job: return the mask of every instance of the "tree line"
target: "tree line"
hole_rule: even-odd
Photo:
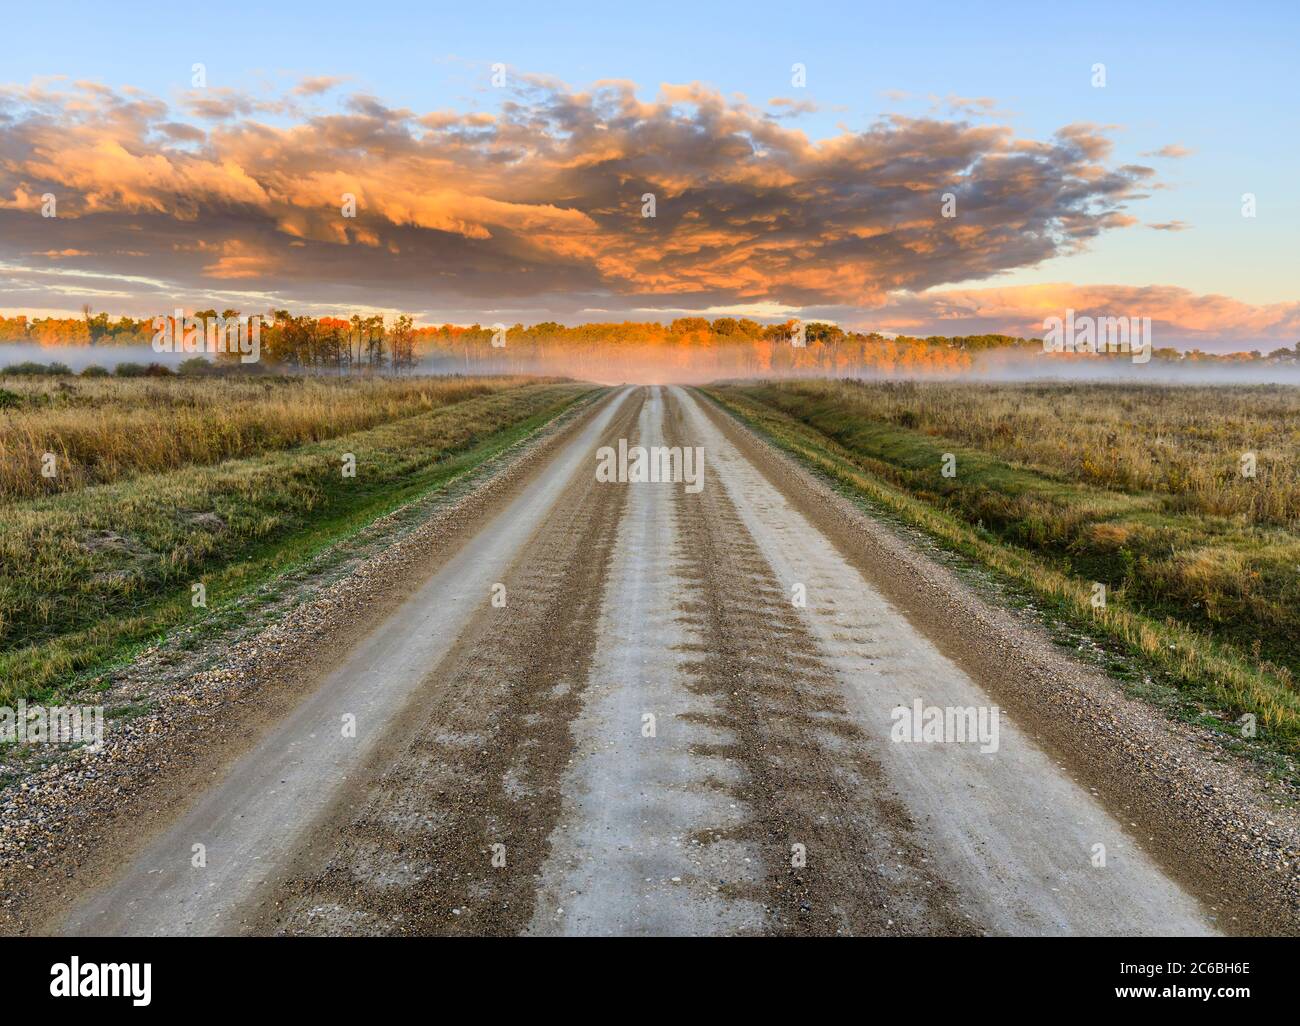
[[[850,331],[830,323],[789,321],[765,324],[746,318],[679,318],[668,322],[597,322],[568,326],[551,320],[537,324],[416,326],[411,315],[384,316],[317,317],[275,308],[261,315],[260,360],[269,367],[343,374],[407,373],[424,360],[431,370],[516,373],[559,373],[610,378],[634,364],[720,375],[803,373],[838,375],[866,371],[957,371],[971,367],[980,353],[995,351],[1042,351],[1042,339],[996,334],[957,336],[906,336]],[[0,318],[0,341],[69,346],[147,346],[155,335],[153,318],[110,317],[85,306],[82,318]],[[1161,348],[1153,352],[1155,359],[1202,362],[1298,362],[1299,343],[1295,349],[1219,354]],[[238,310],[196,310],[193,317],[228,320],[240,317]]]

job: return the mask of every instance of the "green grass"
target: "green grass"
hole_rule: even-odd
[[[1115,663],[1154,680],[1150,695],[1165,685],[1180,695],[1179,713],[1223,728],[1246,712],[1257,716],[1261,744],[1288,759],[1300,752],[1300,698],[1294,685],[1295,635],[1267,625],[1294,623],[1295,608],[1269,608],[1260,620],[1225,628],[1173,588],[1164,589],[1151,553],[1167,554],[1168,546],[1279,546],[1289,554],[1297,539],[1285,532],[1197,514],[1171,512],[1166,496],[1103,489],[1002,460],[996,455],[914,429],[866,421],[833,395],[800,396],[797,390],[761,384],[712,387],[705,394],[875,512],[883,512],[990,571],[1064,624],[1103,641],[1121,658]],[[1104,610],[1091,607],[1093,581],[1111,584]],[[939,473],[944,452],[957,456],[957,477],[945,478]],[[1254,593],[1256,603],[1277,602],[1265,588]],[[1268,645],[1242,640],[1258,637],[1269,632]],[[1154,537],[1165,550],[1142,547]]]
[[[870,407],[855,388],[801,382],[748,386],[743,394],[806,425],[843,447],[863,470],[955,515],[999,540],[1039,554],[1063,572],[1105,584],[1110,595],[1156,619],[1170,617],[1287,670],[1294,678],[1300,671],[1300,536],[1294,529],[1236,514],[1210,514],[1185,495],[1137,488],[1102,487],[1064,469],[1013,460],[1000,451],[962,444],[937,432],[869,419]],[[956,456],[957,475],[947,479],[938,472],[945,452]],[[1014,436],[1030,425],[1044,431],[1041,420],[1026,413],[1023,420],[1009,425]],[[978,410],[979,387],[969,387],[958,398]],[[1025,408],[1051,401],[1025,391]],[[1060,424],[1059,433],[1068,434],[1072,425]]]
[[[0,702],[50,699],[185,624],[208,618],[251,590],[406,503],[440,489],[536,429],[591,391],[588,385],[531,384],[461,401],[372,429],[261,456],[172,471],[7,506],[0,534]],[[191,585],[200,582],[207,588],[207,610],[191,607]],[[343,478],[341,455],[356,454],[357,477]]]

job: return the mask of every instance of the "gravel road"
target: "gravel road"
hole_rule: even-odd
[[[151,798],[156,772],[134,792],[134,828],[94,833],[92,812],[79,812],[95,852],[58,866],[59,886],[31,887],[30,911],[3,921],[8,931],[80,934],[502,934],[565,935],[831,934],[1202,935],[1223,932],[1296,932],[1294,814],[1274,806],[1245,769],[1225,768],[1192,734],[1125,699],[1119,689],[993,610],[915,547],[862,516],[691,390],[664,387],[614,388],[535,444],[444,526],[403,541],[400,572],[370,573],[366,602],[351,602],[328,631],[308,631],[258,672],[276,704],[254,711],[232,701],[213,714],[240,725],[242,745],[198,738],[185,792]],[[596,472],[599,448],[702,448],[702,488],[688,482],[602,482]],[[1152,788],[1150,774],[1175,759],[1185,787]],[[1231,794],[1231,824],[1205,798]]]

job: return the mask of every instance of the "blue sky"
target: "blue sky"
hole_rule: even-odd
[[[343,90],[371,93],[388,106],[415,110],[494,110],[499,96],[486,83],[493,61],[521,71],[553,76],[578,89],[600,79],[631,79],[644,99],[654,98],[660,84],[700,81],[759,105],[778,95],[814,101],[821,108],[791,123],[815,138],[864,129],[883,114],[925,115],[946,97],[987,98],[996,104],[987,119],[1039,140],[1075,121],[1108,126],[1116,147],[1108,162],[1154,166],[1161,186],[1127,209],[1144,224],[1185,222],[1186,231],[1161,231],[1139,226],[1101,234],[1083,251],[954,286],[1054,282],[1173,286],[1261,305],[1296,301],[1300,207],[1295,185],[1300,167],[1300,5],[1293,3],[893,3],[601,4],[495,2],[448,5],[391,3],[283,5],[228,2],[210,5],[98,4],[11,5],[5,16],[10,41],[0,81],[19,83],[54,74],[140,89],[169,100],[186,90],[193,61],[207,65],[209,86],[255,92],[285,90],[305,75],[347,76]],[[807,65],[807,88],[791,89],[791,64]],[[1149,155],[1168,144],[1192,151],[1180,160]],[[1258,217],[1241,217],[1241,195],[1256,194]],[[1106,64],[1106,87],[1091,86],[1092,65]]]

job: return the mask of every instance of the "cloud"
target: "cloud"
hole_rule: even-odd
[[[817,113],[821,108],[816,102],[808,100],[797,100],[786,97],[774,97],[768,101],[769,106],[779,108],[778,112],[769,116],[787,118],[807,113]]]
[[[938,96],[931,95],[931,100],[935,109],[945,109],[953,113],[968,116],[988,116],[993,114],[999,109],[996,100],[990,97],[965,97],[950,93],[941,100]]]
[[[953,335],[1004,333],[1026,337],[1042,337],[1044,319],[1050,316],[1063,317],[1069,308],[1079,316],[1110,317],[1151,317],[1156,346],[1193,346],[1231,348],[1254,345],[1293,344],[1300,338],[1300,302],[1255,305],[1220,295],[1202,295],[1172,286],[1081,285],[1054,283],[1029,286],[939,290],[922,293],[896,293],[875,309],[862,314],[862,323],[878,330],[906,334],[936,334]]]
[[[317,96],[325,93],[347,80],[345,76],[311,76],[302,78],[292,91],[295,95],[308,96]]]
[[[449,304],[484,310],[507,304],[541,310],[658,307],[875,305],[899,290],[917,292],[1026,267],[1083,249],[1100,234],[1138,223],[1126,208],[1145,197],[1155,172],[1141,165],[1111,166],[1110,127],[1075,123],[1044,139],[1022,137],[1005,124],[892,114],[866,128],[817,138],[701,83],[667,84],[653,100],[641,101],[632,82],[600,82],[584,90],[521,74],[497,110],[410,111],[364,93],[340,97],[329,111],[305,113],[288,97],[261,97],[234,90],[193,90],[173,106],[133,90],[44,82],[0,91],[0,254],[84,250],[86,272],[120,273],[114,254],[133,252],[132,274],[170,281],[178,291],[209,289],[214,280],[237,279],[285,303],[360,302],[394,307]],[[302,79],[292,93],[319,97],[338,79]],[[40,196],[58,198],[58,218],[40,217]],[[646,193],[655,195],[655,218],[641,216]],[[945,193],[954,196],[956,217],[941,216]],[[799,110],[801,104],[777,98],[777,110]],[[345,217],[346,196],[355,197],[356,217]],[[984,112],[991,100],[960,100]]]
[[[1170,159],[1181,159],[1192,155],[1196,151],[1178,144],[1170,144],[1153,151],[1148,151],[1141,154],[1142,156],[1163,158]]]
[[[203,273],[210,278],[225,279],[264,278],[272,272],[276,264],[275,259],[265,252],[261,252],[238,240],[232,240],[226,244],[224,250],[216,260],[203,268]]]
[[[1175,219],[1167,222],[1147,223],[1147,227],[1156,230],[1165,231],[1178,232],[1190,229],[1193,226],[1182,220]]]

